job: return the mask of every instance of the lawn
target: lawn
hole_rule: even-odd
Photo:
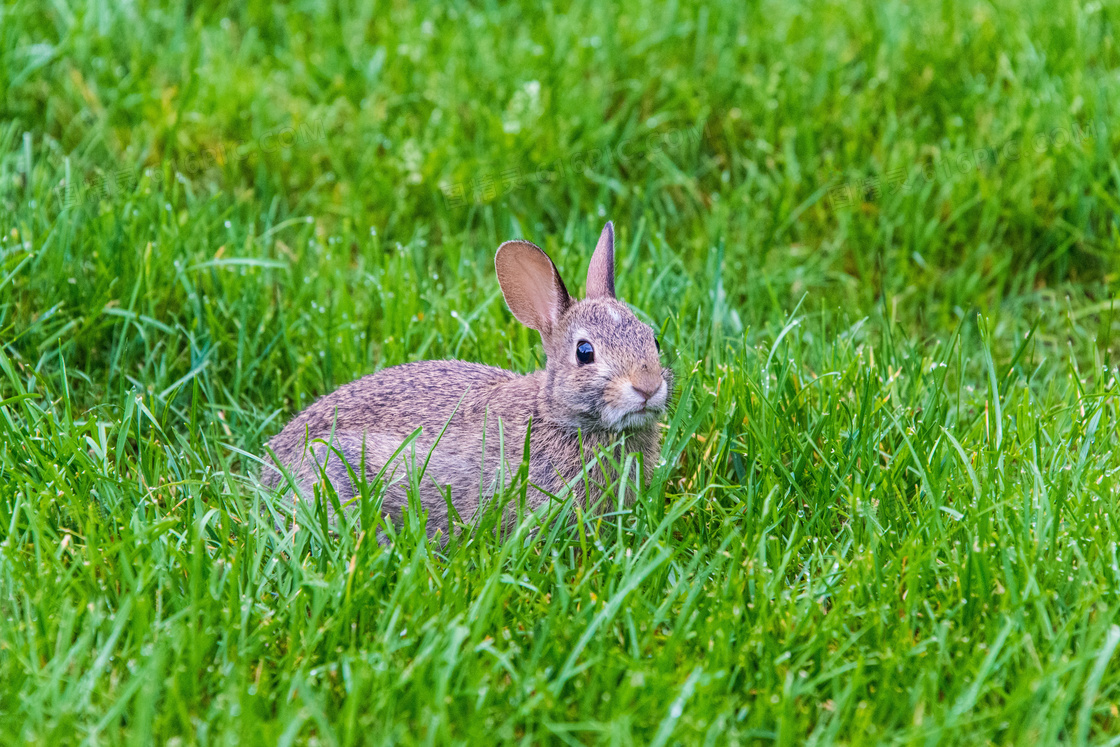
[[[0,7],[0,744],[236,744],[1120,744],[1120,455],[1118,386],[1120,213],[1118,5],[1070,0],[777,2],[748,0],[520,3],[9,0]],[[570,505],[496,533],[494,514],[443,544],[428,540],[418,511],[379,543],[375,494],[333,531],[320,504],[288,532],[284,501],[256,483],[262,445],[310,401],[363,374],[410,360],[455,357],[529,372],[543,364],[540,340],[507,311],[492,268],[495,247],[513,237],[538,242],[577,289],[605,220],[618,229],[618,291],[657,331],[678,385],[656,474],[632,507],[570,517]]]

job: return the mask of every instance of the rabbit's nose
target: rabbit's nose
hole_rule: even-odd
[[[647,401],[657,393],[661,387],[662,381],[660,375],[652,375],[647,371],[643,371],[643,376],[635,377],[631,382],[631,386],[633,390]]]

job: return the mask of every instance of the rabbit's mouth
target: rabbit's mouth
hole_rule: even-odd
[[[648,406],[644,405],[640,408],[632,411],[624,415],[615,422],[612,426],[613,430],[618,431],[624,431],[637,430],[648,426],[655,422],[660,414],[661,410]]]
[[[634,430],[649,426],[659,418],[664,408],[649,402],[627,408],[609,408],[605,418],[607,426],[614,431]]]
[[[607,405],[602,413],[602,417],[607,427],[614,431],[633,430],[646,427],[655,422],[664,410],[664,404],[667,397],[667,385],[663,380],[653,392],[640,390],[629,381],[618,381],[606,391]]]

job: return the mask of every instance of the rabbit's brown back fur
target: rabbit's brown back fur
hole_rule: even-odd
[[[428,514],[428,532],[450,531],[445,494],[463,519],[472,519],[482,501],[494,493],[499,478],[508,481],[522,462],[526,431],[531,420],[529,479],[536,488],[528,499],[535,508],[570,485],[579,503],[587,504],[582,474],[586,462],[593,491],[611,477],[602,474],[594,455],[604,447],[621,457],[620,439],[624,434],[626,451],[643,453],[646,480],[661,456],[658,419],[671,393],[672,373],[659,365],[653,331],[613,296],[613,229],[608,223],[592,261],[587,287],[598,296],[578,302],[571,299],[547,256],[528,242],[508,242],[499,249],[498,276],[515,316],[541,332],[547,356],[546,368],[524,376],[482,364],[450,360],[416,362],[388,368],[343,386],[302,411],[268,444],[276,459],[292,473],[297,491],[308,497],[324,472],[344,504],[356,494],[347,467],[371,480],[417,427],[421,433],[385,471],[384,512],[397,519],[407,502],[408,471],[428,465],[419,486],[419,497]],[[595,361],[585,365],[576,358],[575,345],[583,340],[594,341]],[[268,458],[261,481],[275,488],[282,478]]]

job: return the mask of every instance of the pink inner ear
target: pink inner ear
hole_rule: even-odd
[[[499,248],[495,263],[500,286],[511,311],[517,319],[527,326],[547,335],[567,306],[569,299],[566,289],[553,263],[542,250],[529,242],[521,241],[511,241],[503,244]]]
[[[615,298],[614,267],[614,237],[613,222],[608,222],[602,231],[588,269],[587,284],[587,298]]]

